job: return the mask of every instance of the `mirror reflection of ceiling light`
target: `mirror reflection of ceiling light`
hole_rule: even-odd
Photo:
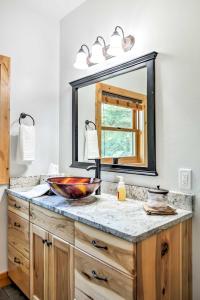
[[[111,45],[106,45],[106,43],[103,37],[101,36],[97,36],[96,40],[92,46],[92,50],[90,54],[90,52],[89,47],[85,44],[82,45],[76,56],[76,60],[74,64],[74,67],[78,69],[86,69],[92,65],[101,63],[106,60],[112,58],[112,57],[121,55],[125,52],[131,50],[134,44],[135,40],[133,36],[131,35],[125,37],[124,32],[124,31],[121,26],[116,26],[114,31],[111,37],[110,44]],[[87,51],[84,50],[87,49]]]

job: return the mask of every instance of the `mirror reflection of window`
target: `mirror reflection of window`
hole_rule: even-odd
[[[132,91],[120,88],[119,87],[103,83],[96,83],[96,120],[99,144],[100,148],[102,162],[109,164],[145,164],[146,160],[145,153],[146,153],[145,146],[145,139],[146,131],[145,121],[146,99],[146,95]]]

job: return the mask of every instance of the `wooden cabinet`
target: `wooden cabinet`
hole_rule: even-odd
[[[8,238],[9,244],[16,248],[22,254],[28,259],[29,259],[29,222],[25,219],[24,219],[10,211],[8,213]]]
[[[31,224],[30,229],[30,298],[33,300],[48,300],[48,265],[49,267],[48,260],[48,248],[46,243],[48,240],[48,232],[41,228],[35,225]]]
[[[98,230],[86,225],[76,222],[75,225],[75,246],[79,248],[87,253],[96,257],[104,262],[109,265],[131,276],[135,276],[136,272],[136,244],[128,242],[124,240]]]
[[[19,252],[13,247],[9,245],[8,248],[8,268],[9,270],[8,275],[23,292],[28,298],[29,296],[29,260],[27,259]]]
[[[19,198],[12,195],[8,195],[8,210],[15,213],[16,214],[27,220],[29,220],[30,219],[29,214],[29,202],[23,200]]]
[[[76,249],[75,252],[75,300],[84,300],[88,299],[99,300],[109,300],[113,299],[118,300],[136,300],[136,282],[135,278],[128,276],[117,270],[103,263],[91,256],[86,254],[86,253]]]
[[[30,204],[30,221],[35,224],[45,229],[49,232],[72,244],[74,244],[74,222],[72,221],[68,218],[53,212],[47,209],[45,209],[33,204]]]
[[[12,196],[8,196],[8,254],[9,276],[24,293],[32,300],[129,300],[192,300],[191,259],[192,232],[191,225],[191,219],[171,227],[137,243],[132,243],[78,222],[74,222],[70,219],[53,212]],[[30,283],[30,294],[29,291],[29,281]]]
[[[30,294],[32,300],[73,300],[73,249],[71,245],[63,240],[49,233],[37,225],[31,224],[30,234],[31,238],[30,255]]]
[[[29,227],[29,202],[24,201],[16,197],[10,196],[8,198],[8,275],[11,280],[20,288],[27,297],[29,297],[30,285],[30,280],[29,257],[29,246],[30,242]]]
[[[192,274],[192,265],[191,261],[192,257],[191,253],[192,237],[192,221],[191,219],[176,225],[170,228],[148,238],[142,241],[137,244],[137,299],[146,300],[163,300],[167,299],[172,300],[192,300],[192,282],[191,278]]]
[[[49,240],[52,244],[49,249],[50,250],[49,255],[49,262],[50,260],[49,267],[50,267],[49,272],[49,292],[50,290],[49,300],[74,300],[73,281],[73,254],[74,250],[72,246],[68,243],[55,236],[50,234],[49,236]]]

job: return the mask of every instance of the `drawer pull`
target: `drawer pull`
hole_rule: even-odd
[[[14,226],[20,228],[21,226],[19,223],[15,222],[14,221]]]
[[[97,275],[96,271],[93,270],[92,273],[93,278],[97,279],[98,280],[107,282],[108,280],[106,277]]]
[[[100,249],[108,250],[108,248],[109,247],[105,246],[98,245],[96,241],[94,240],[92,240],[92,245],[97,248]]]
[[[14,262],[18,264],[21,264],[20,260],[16,257],[14,257]]]
[[[43,244],[47,243],[47,239],[44,239],[42,240]]]
[[[47,241],[46,243],[48,247],[52,246],[52,242],[51,241]]]
[[[169,246],[167,242],[163,242],[165,243],[162,243],[161,248],[161,257],[162,257],[166,254],[167,254],[169,250]]]
[[[21,206],[16,204],[15,202],[14,207],[17,209],[21,209]]]

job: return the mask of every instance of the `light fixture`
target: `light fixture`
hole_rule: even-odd
[[[92,51],[90,54],[90,50],[86,44],[81,45],[81,47],[77,54],[75,64],[74,62],[74,67],[78,69],[86,69],[91,66],[102,62],[113,57],[113,56],[117,56],[122,54],[125,52],[129,51],[133,47],[135,40],[133,36],[132,35],[126,36],[124,35],[124,31],[121,26],[116,26],[114,31],[111,37],[110,45],[106,45],[106,43],[103,37],[98,35],[92,47]]]
[[[120,55],[129,50],[133,47],[134,43],[134,37],[130,35],[126,37],[125,38],[124,31],[121,26],[116,26],[114,31],[111,37],[110,44],[110,45],[107,52],[108,52],[108,54],[112,56],[116,56]],[[120,30],[120,34],[119,32]]]
[[[74,67],[78,69],[87,69],[88,67],[89,60],[90,54],[89,48],[86,44],[82,44],[76,56],[76,61],[75,59]],[[84,47],[86,48],[88,53],[85,52]]]
[[[96,40],[92,46],[92,51],[90,52],[92,52],[91,56],[90,61],[95,64],[97,63],[101,63],[101,62],[105,61],[106,58],[105,55],[106,44],[104,38],[101,36],[97,36]],[[103,42],[102,44],[100,41],[100,40]]]

